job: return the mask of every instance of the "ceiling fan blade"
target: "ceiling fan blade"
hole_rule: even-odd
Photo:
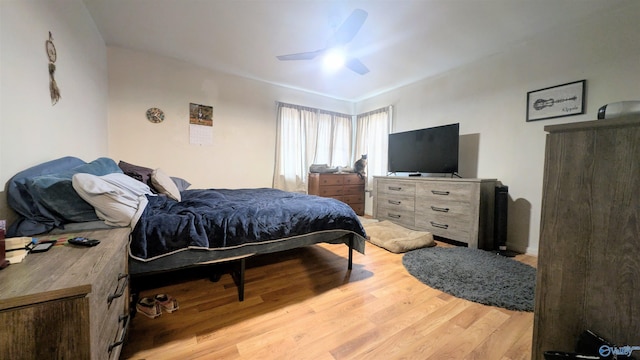
[[[355,58],[350,58],[345,64],[346,67],[357,73],[361,75],[363,75],[369,72],[369,69],[359,60]]]
[[[330,40],[329,42],[330,46],[343,45],[351,41],[359,31],[367,17],[368,13],[361,9],[355,9],[347,19],[343,23]]]
[[[276,56],[280,60],[309,60],[313,59],[320,54],[326,50],[322,49],[320,50],[316,50],[316,51],[300,53],[284,55]]]

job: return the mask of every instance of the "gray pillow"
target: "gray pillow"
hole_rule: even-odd
[[[177,177],[171,177],[171,178],[177,187],[180,192],[181,192],[188,189],[191,185],[191,183],[190,183],[184,179]]]

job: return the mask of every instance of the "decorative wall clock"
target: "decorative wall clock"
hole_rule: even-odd
[[[146,112],[146,116],[149,121],[153,123],[159,123],[163,121],[164,119],[164,113],[161,109],[157,108],[153,107],[155,108],[149,108]]]
[[[49,32],[49,39],[45,41],[45,47],[49,61],[48,67],[50,80],[49,82],[51,101],[54,106],[59,100],[61,96],[60,91],[55,80],[54,75],[56,68],[55,64],[54,64],[57,59],[57,52],[55,46],[53,42],[53,38],[51,32]]]

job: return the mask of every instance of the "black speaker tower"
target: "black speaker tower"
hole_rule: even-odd
[[[494,250],[500,255],[510,257],[516,256],[514,252],[507,250],[506,244],[507,240],[508,206],[508,186],[503,185],[495,187],[495,199],[494,234]]]

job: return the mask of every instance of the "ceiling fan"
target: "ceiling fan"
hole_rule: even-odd
[[[349,43],[355,36],[362,26],[368,15],[367,12],[361,9],[355,9],[332,36],[327,42],[327,47],[313,51],[307,52],[284,55],[277,56],[278,59],[283,61],[292,60],[310,60],[324,53],[336,48],[342,47]],[[363,75],[369,72],[369,70],[358,58],[348,58],[345,62],[345,66],[358,74]]]

